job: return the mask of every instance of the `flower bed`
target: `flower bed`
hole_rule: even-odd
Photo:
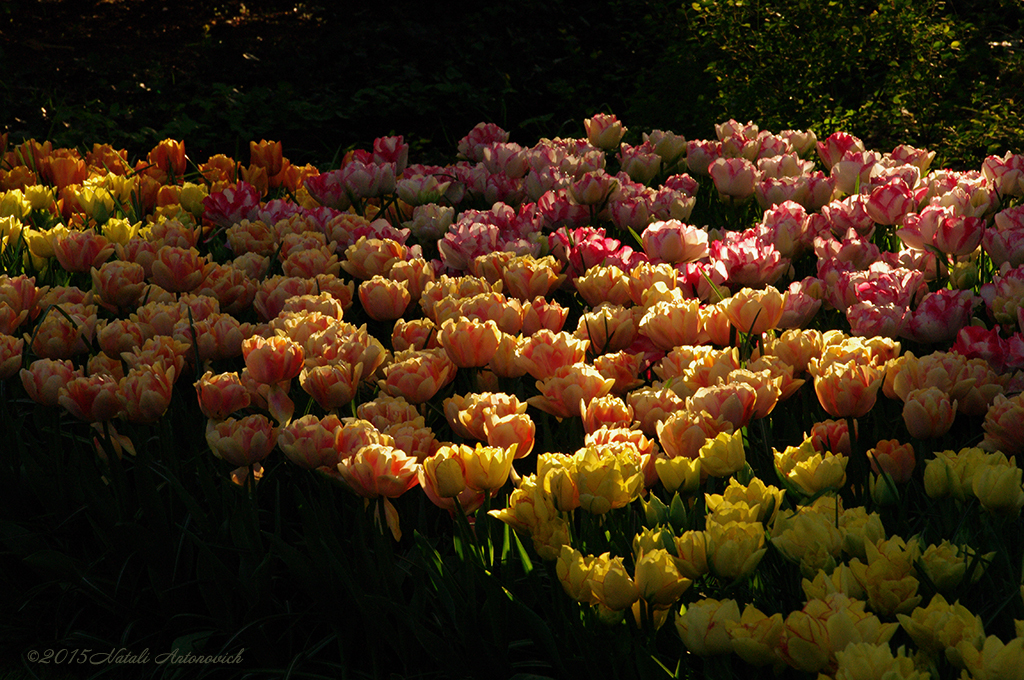
[[[459,162],[444,166],[411,165],[401,136],[347,154],[336,171],[291,165],[275,142],[252,143],[249,165],[220,155],[196,165],[181,142],[166,140],[133,166],[124,152],[98,144],[86,155],[33,140],[1,149],[0,359],[5,425],[25,434],[3,461],[5,489],[62,521],[84,521],[116,556],[133,540],[151,572],[133,591],[173,608],[155,592],[185,580],[196,604],[222,620],[199,626],[201,642],[244,622],[293,611],[275,598],[294,579],[312,611],[325,574],[370,584],[343,597],[376,631],[404,616],[428,618],[429,601],[459,619],[459,597],[480,598],[458,635],[507,645],[503,667],[564,674],[572,662],[610,663],[618,675],[723,677],[732,672],[835,677],[1017,677],[1024,666],[1021,509],[1024,396],[1024,155],[990,156],[977,172],[930,170],[933,153],[905,146],[880,154],[847,133],[767,132],[732,120],[717,127],[717,140],[688,140],[656,130],[631,147],[617,118],[599,114],[586,121],[587,138],[545,140],[524,149],[494,125],[480,124],[458,143]],[[5,541],[20,569],[57,571],[64,588],[88,583],[68,537],[59,546],[27,535],[37,518],[15,511]],[[450,671],[463,649],[417,631],[417,654],[355,662],[336,628],[322,639],[341,646],[337,666],[410,671],[425,658]],[[238,600],[215,591],[239,583]],[[104,596],[117,601],[121,579]]]

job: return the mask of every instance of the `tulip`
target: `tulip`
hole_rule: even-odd
[[[713,438],[709,438],[701,447],[699,453],[702,475],[708,475],[716,477],[726,477],[739,471],[746,463],[742,432],[737,429],[732,433],[721,432]]]
[[[440,349],[412,351],[396,356],[396,361],[384,368],[384,378],[378,381],[381,390],[395,397],[401,396],[412,404],[421,404],[429,400],[443,387],[454,378],[457,368],[448,358],[446,353]]]
[[[267,457],[275,445],[278,432],[264,415],[254,414],[238,420],[231,418],[221,421],[209,420],[206,429],[206,440],[215,456],[223,459],[237,467],[246,467],[257,463]]]
[[[985,640],[983,624],[981,618],[959,603],[949,604],[942,595],[937,593],[932,598],[927,607],[917,607],[909,614],[896,614],[900,626],[909,634],[919,649],[929,656],[944,655],[956,667],[963,668],[965,664],[959,648],[961,643],[965,643],[975,650],[981,650]]]
[[[593,146],[606,151],[614,150],[618,147],[623,136],[627,130],[614,114],[597,113],[590,118],[583,120],[588,140]]]
[[[20,377],[23,385],[29,397],[35,402],[45,406],[53,407],[59,404],[60,390],[76,378],[83,376],[82,369],[76,369],[70,360],[57,360],[44,358],[33,361],[28,368],[20,370]]]
[[[679,491],[683,493],[692,493],[699,488],[701,477],[701,461],[697,458],[691,459],[684,456],[678,456],[673,458],[659,457],[655,458],[655,465],[657,476],[670,494]]]
[[[119,381],[119,389],[124,399],[124,416],[130,423],[153,423],[163,416],[170,404],[175,378],[175,368],[165,366],[161,361],[149,367],[131,369],[127,375]]]
[[[292,421],[280,429],[276,443],[292,462],[305,469],[315,469],[322,466],[335,467],[339,460],[338,443],[342,423],[336,416],[330,415],[322,419],[311,414]]]
[[[854,558],[849,565],[855,577],[867,594],[868,602],[874,612],[891,616],[897,613],[905,614],[913,610],[921,600],[921,596],[916,594],[919,582],[913,574],[912,556],[903,539],[897,535],[892,538],[872,543],[866,542],[865,547],[867,558],[867,565],[858,558]]]
[[[676,602],[693,582],[681,574],[668,551],[661,547],[644,552],[636,562],[633,579],[641,599],[656,608],[666,608]]]
[[[948,432],[953,423],[956,414],[957,404],[956,400],[951,400],[944,391],[936,387],[929,387],[921,389],[916,389],[907,394],[903,410],[903,419],[911,436],[920,439],[940,437]]]
[[[298,376],[303,367],[304,351],[301,345],[281,336],[274,336],[266,339],[260,336],[254,336],[242,342],[242,352],[246,367],[253,379],[262,384],[275,385]]]
[[[493,319],[482,322],[467,320],[454,320],[448,319],[441,326],[438,336],[438,342],[455,365],[461,368],[486,366],[490,362],[498,348],[501,337],[501,333]]]
[[[849,458],[844,455],[822,454],[815,450],[811,439],[807,438],[797,447],[789,446],[782,452],[775,451],[775,464],[779,474],[796,487],[802,493],[809,497],[825,489],[841,489],[846,481],[846,470]]]
[[[26,341],[22,338],[16,338],[10,335],[0,334],[0,380],[4,380],[16,374],[21,370],[22,360],[22,352]]]
[[[974,494],[983,508],[994,514],[1013,516],[1017,516],[1024,505],[1024,489],[1022,489],[1022,469],[1014,466],[991,465],[980,467],[972,477],[971,487]]]
[[[878,389],[881,385],[883,378],[879,371],[868,366],[853,364],[842,365],[833,363],[820,370],[813,370],[815,391],[823,408],[835,418],[862,417],[874,406]]]
[[[754,572],[766,552],[764,528],[759,522],[730,521],[725,523],[709,522],[706,529],[707,543],[707,557],[711,573],[722,579],[735,580],[746,577]]]
[[[753,196],[756,183],[759,179],[759,173],[756,167],[748,160],[741,158],[720,158],[713,161],[708,169],[719,195],[720,200],[729,203],[743,203]]]
[[[372,278],[364,281],[359,285],[358,292],[359,299],[365,312],[372,318],[379,321],[399,319],[404,313],[412,299],[405,281],[395,281],[375,274]]]
[[[843,536],[837,527],[834,515],[830,517],[811,508],[804,507],[787,513],[779,513],[773,523],[771,540],[774,546],[789,560],[800,565],[801,573],[809,577],[815,575],[820,568],[828,570],[834,567],[842,548]]]
[[[726,620],[725,627],[731,641],[732,651],[749,664],[759,667],[779,664],[775,650],[782,638],[784,628],[782,615],[778,613],[768,616],[752,605],[747,604],[738,621]]]
[[[316,400],[319,406],[326,411],[336,409],[351,402],[357,390],[362,372],[362,364],[351,366],[342,361],[336,363],[304,367],[299,375],[301,388]]]
[[[638,462],[627,453],[615,455],[603,455],[596,446],[589,446],[575,454],[574,482],[579,492],[579,506],[592,514],[601,515],[612,509],[624,507],[634,500],[643,489],[643,475]]]
[[[208,370],[195,384],[198,399],[201,410],[206,417],[212,420],[225,420],[233,413],[247,407],[251,402],[250,396],[245,386],[240,379],[238,373],[228,373],[214,374]]]
[[[677,632],[688,650],[696,655],[705,656],[724,654],[733,650],[728,630],[729,623],[739,623],[741,619],[738,605],[735,600],[718,600],[706,598],[681,608],[675,621]]]

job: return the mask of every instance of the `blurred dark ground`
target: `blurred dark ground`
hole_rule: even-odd
[[[368,147],[376,136],[404,134],[417,161],[452,161],[457,140],[479,121],[495,122],[511,132],[513,141],[532,146],[540,136],[583,135],[582,119],[598,111],[614,112],[631,128],[627,141],[638,142],[642,130],[670,129],[689,138],[713,137],[713,124],[729,118],[752,119],[769,130],[812,127],[820,136],[846,128],[882,151],[902,142],[943,149],[973,168],[985,154],[1024,147],[1024,124],[1019,116],[1024,67],[1020,38],[1024,8],[1019,0],[834,3],[826,13],[811,0],[667,2],[663,0],[614,0],[581,5],[557,0],[465,4],[398,1],[351,6],[329,1],[201,0],[0,0],[0,132],[7,131],[12,144],[32,137],[67,147],[109,142],[138,158],[164,137],[183,139],[193,160],[221,152],[246,160],[249,140],[279,139],[292,162],[328,165],[350,147]]]

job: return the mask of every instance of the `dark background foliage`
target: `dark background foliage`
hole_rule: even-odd
[[[632,138],[649,129],[668,129],[694,139],[713,136],[713,124],[731,118],[755,121],[765,129],[812,128],[822,137],[838,129],[849,130],[883,152],[902,142],[933,149],[945,165],[976,168],[985,154],[1024,149],[1020,106],[1024,90],[1023,5],[1017,0],[888,0],[859,2],[804,0],[703,0],[687,3],[658,0],[610,0],[590,4],[583,13],[575,3],[535,0],[465,6],[407,1],[383,3],[284,2],[280,0],[146,2],[131,0],[92,2],[6,0],[0,3],[0,126],[15,140],[46,137],[63,146],[110,142],[140,156],[163,137],[183,138],[196,161],[218,152],[243,156],[249,140],[280,139],[292,161],[328,164],[347,148],[368,146],[377,135],[402,134],[412,143],[414,159],[450,160],[455,142],[479,121],[495,122],[511,131],[513,140],[529,146],[542,136],[582,135],[582,119],[598,111],[615,112],[631,129]]]

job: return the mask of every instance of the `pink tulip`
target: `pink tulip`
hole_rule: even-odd
[[[723,202],[742,203],[754,195],[755,185],[759,178],[757,169],[750,161],[740,158],[719,158],[710,164],[708,171],[712,178],[720,198]]]
[[[941,251],[955,258],[964,256],[974,252],[980,244],[985,231],[985,222],[982,218],[957,215],[943,219],[934,235],[934,244]]]
[[[1021,196],[1024,192],[1024,155],[1007,152],[1002,158],[993,155],[986,158],[982,165],[982,174],[1001,196]]]
[[[865,151],[864,143],[856,137],[845,132],[836,132],[831,135],[825,140],[817,143],[818,156],[828,171],[841,159],[843,155],[850,151]]]
[[[901,180],[896,180],[887,184],[875,188],[871,193],[865,207],[868,213],[877,224],[889,226],[900,223],[905,215],[916,208],[916,201],[909,187]]]
[[[944,343],[953,341],[960,330],[970,322],[974,304],[974,293],[969,290],[956,291],[948,289],[941,289],[937,292],[927,294],[913,312],[909,312],[904,320],[900,335],[920,343]]]

